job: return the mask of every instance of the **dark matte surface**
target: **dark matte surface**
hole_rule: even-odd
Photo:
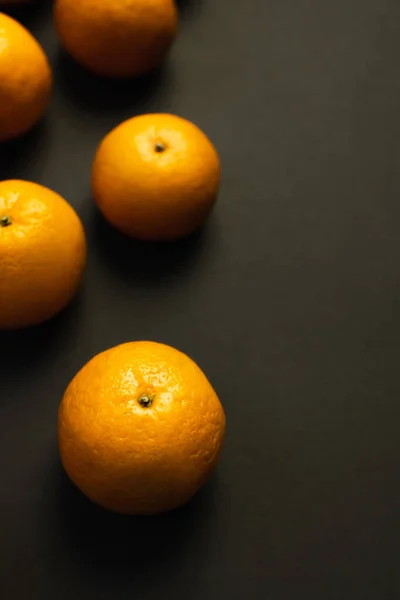
[[[0,336],[0,597],[5,600],[174,598],[189,600],[232,598],[258,600],[399,600],[400,588],[398,569],[400,512],[399,377],[400,343],[400,147],[400,10],[398,0],[188,0],[182,3],[181,35],[164,70],[143,82],[111,88],[83,74],[59,53],[48,7],[22,17],[42,42],[56,71],[54,96],[46,122],[23,142],[1,150],[0,177],[28,177],[57,190],[77,208],[87,230],[90,255],[81,297],[59,318],[38,330]],[[77,370],[95,353],[125,340],[145,338],[167,342],[190,354],[206,372],[223,401],[228,416],[228,437],[217,475],[201,495],[185,509],[162,518],[145,520],[120,518],[99,511],[74,490],[60,469],[56,439],[56,413],[64,389]],[[89,175],[93,153],[102,135],[124,118],[145,111],[171,111],[193,120],[209,134],[221,154],[224,174],[219,206],[205,229],[191,240],[168,247],[135,245],[111,231],[97,215],[90,198]]]

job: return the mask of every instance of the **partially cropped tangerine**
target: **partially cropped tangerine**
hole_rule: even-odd
[[[178,13],[174,0],[55,0],[55,23],[62,44],[75,60],[88,69],[101,76],[119,78],[128,78],[142,75],[159,66],[165,57],[177,33],[178,21]]]
[[[99,145],[92,168],[92,188],[95,201],[106,219],[116,228],[127,235],[140,239],[160,241],[173,239],[189,235],[204,222],[216,202],[220,180],[220,161],[216,150],[207,136],[194,124],[177,116],[168,114],[147,114],[124,121],[108,134]]]
[[[27,29],[14,19],[0,12],[0,142],[4,142],[21,135],[29,130],[42,118],[49,102],[52,84],[52,76],[50,67],[43,49]]]
[[[188,356],[169,346],[152,342],[132,342],[115,347],[92,358],[75,377],[67,388],[59,409],[58,427],[61,458],[66,472],[79,489],[92,501],[107,509],[120,513],[145,515],[161,513],[181,506],[193,497],[209,477],[217,463],[225,434],[225,414],[216,393],[202,371]]]
[[[82,278],[86,260],[86,245],[84,231],[80,220],[74,210],[61,196],[47,188],[31,182],[18,180],[0,181],[0,329],[13,329],[36,325],[51,318],[62,310],[72,299],[76,293]]]

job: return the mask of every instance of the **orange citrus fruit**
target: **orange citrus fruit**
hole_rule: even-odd
[[[186,355],[171,347],[153,342],[131,342],[108,350],[92,358],[75,377],[67,388],[59,409],[58,427],[61,458],[66,472],[79,489],[94,502],[112,511],[129,514],[155,514],[171,510],[186,503],[202,486],[216,465],[224,438],[225,416],[218,397],[200,368]]]
[[[75,294],[81,280],[86,260],[86,243],[82,225],[77,215],[70,205],[59,195],[45,187],[28,181],[12,180],[0,182],[0,329],[14,329],[38,324],[52,317],[66,306]]]
[[[22,25],[12,18],[0,12],[0,141],[5,141],[23,134],[33,127],[43,115],[48,104],[52,85],[52,79],[51,70],[45,54],[38,42]]]
[[[161,64],[176,35],[178,23],[178,15],[174,0],[55,0],[55,23],[62,44],[75,60],[83,66],[101,76],[109,77],[126,78],[142,75]]]
[[[211,210],[217,197],[220,179],[220,164],[218,154],[210,141],[200,129],[190,122],[176,116],[165,114],[149,114],[132,118],[118,126],[105,137],[98,148],[92,170],[92,189],[95,200],[104,216],[112,225],[127,235],[146,240],[168,240],[188,235],[201,225]]]

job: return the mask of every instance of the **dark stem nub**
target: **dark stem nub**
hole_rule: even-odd
[[[165,151],[166,150],[166,146],[164,144],[160,142],[156,142],[155,145],[155,150],[157,153],[161,153]]]
[[[141,395],[138,400],[139,404],[144,408],[148,408],[151,406],[155,396],[153,395],[155,394],[145,393]]]
[[[0,226],[2,227],[6,227],[12,224],[12,220],[11,219],[8,215],[5,215],[0,218]]]

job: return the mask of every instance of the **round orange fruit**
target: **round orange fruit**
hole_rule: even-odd
[[[104,77],[127,78],[142,75],[161,64],[177,33],[178,15],[174,0],[55,0],[55,22],[62,45],[78,63],[97,74]]]
[[[218,155],[213,145],[203,132],[191,122],[176,116],[167,114],[146,114],[125,121],[108,134],[99,145],[92,168],[92,189],[95,201],[106,219],[115,227],[127,235],[144,240],[167,240],[187,236],[203,223],[210,212],[217,197],[220,179],[220,164]]]
[[[49,102],[52,84],[52,74],[46,55],[37,41],[22,25],[12,18],[0,12],[0,142],[14,138],[28,131],[41,119]]]
[[[0,329],[13,329],[36,325],[52,317],[66,306],[76,293],[84,270],[86,259],[86,243],[82,225],[77,215],[70,205],[59,195],[47,188],[29,181],[12,180],[0,182]]]
[[[225,415],[217,395],[201,370],[188,356],[169,346],[152,342],[134,342],[121,345],[101,353],[88,362],[72,381],[66,391],[59,409],[58,426],[60,452],[63,465],[70,478],[87,497],[104,508],[120,513],[150,515],[171,510],[182,505],[192,498],[205,482],[217,463],[225,433]]]

